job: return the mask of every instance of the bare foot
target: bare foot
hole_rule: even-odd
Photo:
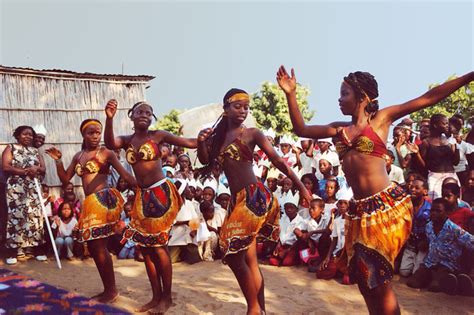
[[[117,291],[112,291],[114,292],[103,292],[100,296],[96,298],[97,301],[101,303],[112,303],[117,299],[119,295]]]
[[[91,297],[90,299],[98,300],[99,299],[106,293],[104,292],[102,292],[98,294]]]
[[[158,300],[152,299],[151,301],[138,308],[133,311],[137,312],[145,312],[159,305],[160,300]]]
[[[171,307],[177,305],[173,303],[172,300],[171,296],[166,296],[168,297],[162,297],[158,305],[149,311],[148,314],[154,314],[152,315],[159,314],[163,314]]]

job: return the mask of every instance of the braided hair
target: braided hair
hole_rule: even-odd
[[[430,130],[430,134],[434,134],[439,133],[438,128],[439,128],[439,124],[442,120],[448,118],[443,114],[439,114],[433,114],[430,119],[430,124],[429,128]]]
[[[349,73],[348,76],[344,77],[344,81],[351,86],[354,91],[357,100],[360,102],[367,98],[369,102],[365,109],[365,110],[370,116],[374,116],[377,112],[379,108],[378,100],[375,99],[379,96],[378,91],[378,85],[376,80],[374,76],[367,72],[358,71],[353,73]]]

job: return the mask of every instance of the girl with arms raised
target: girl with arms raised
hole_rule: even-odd
[[[286,95],[294,131],[299,137],[318,138],[333,137],[340,157],[343,162],[343,169],[349,185],[354,193],[355,203],[349,210],[346,217],[345,249],[349,264],[351,280],[357,282],[369,310],[370,314],[400,314],[400,309],[390,283],[393,275],[393,265],[395,258],[410,235],[413,209],[409,195],[399,186],[390,182],[385,167],[386,141],[390,126],[396,120],[411,113],[435,104],[474,79],[473,72],[435,87],[423,95],[400,105],[391,106],[378,110],[378,88],[376,80],[370,73],[360,72],[350,73],[342,82],[340,91],[339,106],[343,114],[351,116],[351,122],[334,122],[327,125],[306,125],[297,104],[296,95],[296,80],[293,69],[290,76],[282,65],[277,72],[277,80]]]
[[[174,184],[163,175],[161,153],[159,145],[165,143],[188,148],[197,148],[197,140],[179,137],[162,130],[148,131],[154,117],[153,108],[145,102],[138,102],[127,112],[134,125],[134,134],[115,137],[113,130],[113,119],[117,110],[118,104],[116,100],[110,100],[107,104],[105,110],[106,115],[105,140],[106,146],[111,149],[125,149],[127,161],[131,164],[139,186],[136,192],[129,225],[124,233],[124,238],[133,240],[140,247],[145,259],[145,265],[152,288],[152,300],[135,311],[144,312],[153,308],[157,312],[165,312],[172,304],[171,292],[172,276],[172,266],[167,246],[171,227],[183,202]]]

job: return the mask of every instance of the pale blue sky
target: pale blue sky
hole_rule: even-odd
[[[217,2],[189,1],[42,1],[0,0],[1,26],[0,65],[39,68],[57,68],[81,72],[120,73],[124,62],[126,74],[146,74],[156,76],[147,92],[147,97],[160,115],[174,108],[183,109],[219,101],[230,87],[239,87],[251,92],[256,91],[263,80],[275,80],[276,70],[280,64],[295,68],[298,81],[311,89],[310,108],[317,111],[313,123],[325,123],[343,118],[337,105],[340,83],[346,73],[358,70],[369,71],[378,79],[381,106],[402,102],[422,94],[430,83],[443,81],[452,74],[463,74],[473,69],[473,1],[363,1],[303,1]]]

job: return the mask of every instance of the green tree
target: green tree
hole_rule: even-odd
[[[167,114],[166,114],[161,118],[151,127],[150,126],[150,130],[165,130],[176,135],[181,135],[182,133],[182,126],[179,120],[179,117],[180,111],[175,109],[173,109]]]
[[[438,113],[446,115],[447,117],[451,117],[452,115],[457,113],[462,115],[466,121],[474,115],[474,82],[470,82],[469,84],[459,89],[443,100],[435,105],[413,113],[410,116],[413,120],[418,122],[425,118],[430,118],[434,114]],[[439,85],[440,84],[432,84],[428,87],[431,89]],[[448,78],[447,82],[457,77],[453,75]]]
[[[252,93],[250,107],[258,127],[265,130],[272,128],[278,136],[286,134],[292,133],[292,126],[290,118],[285,94],[276,83],[266,81],[261,84],[260,90],[253,94]],[[298,104],[305,121],[309,121],[314,116],[314,111],[310,111],[308,108],[308,101],[307,99],[310,93],[309,88],[298,84],[296,91]]]

